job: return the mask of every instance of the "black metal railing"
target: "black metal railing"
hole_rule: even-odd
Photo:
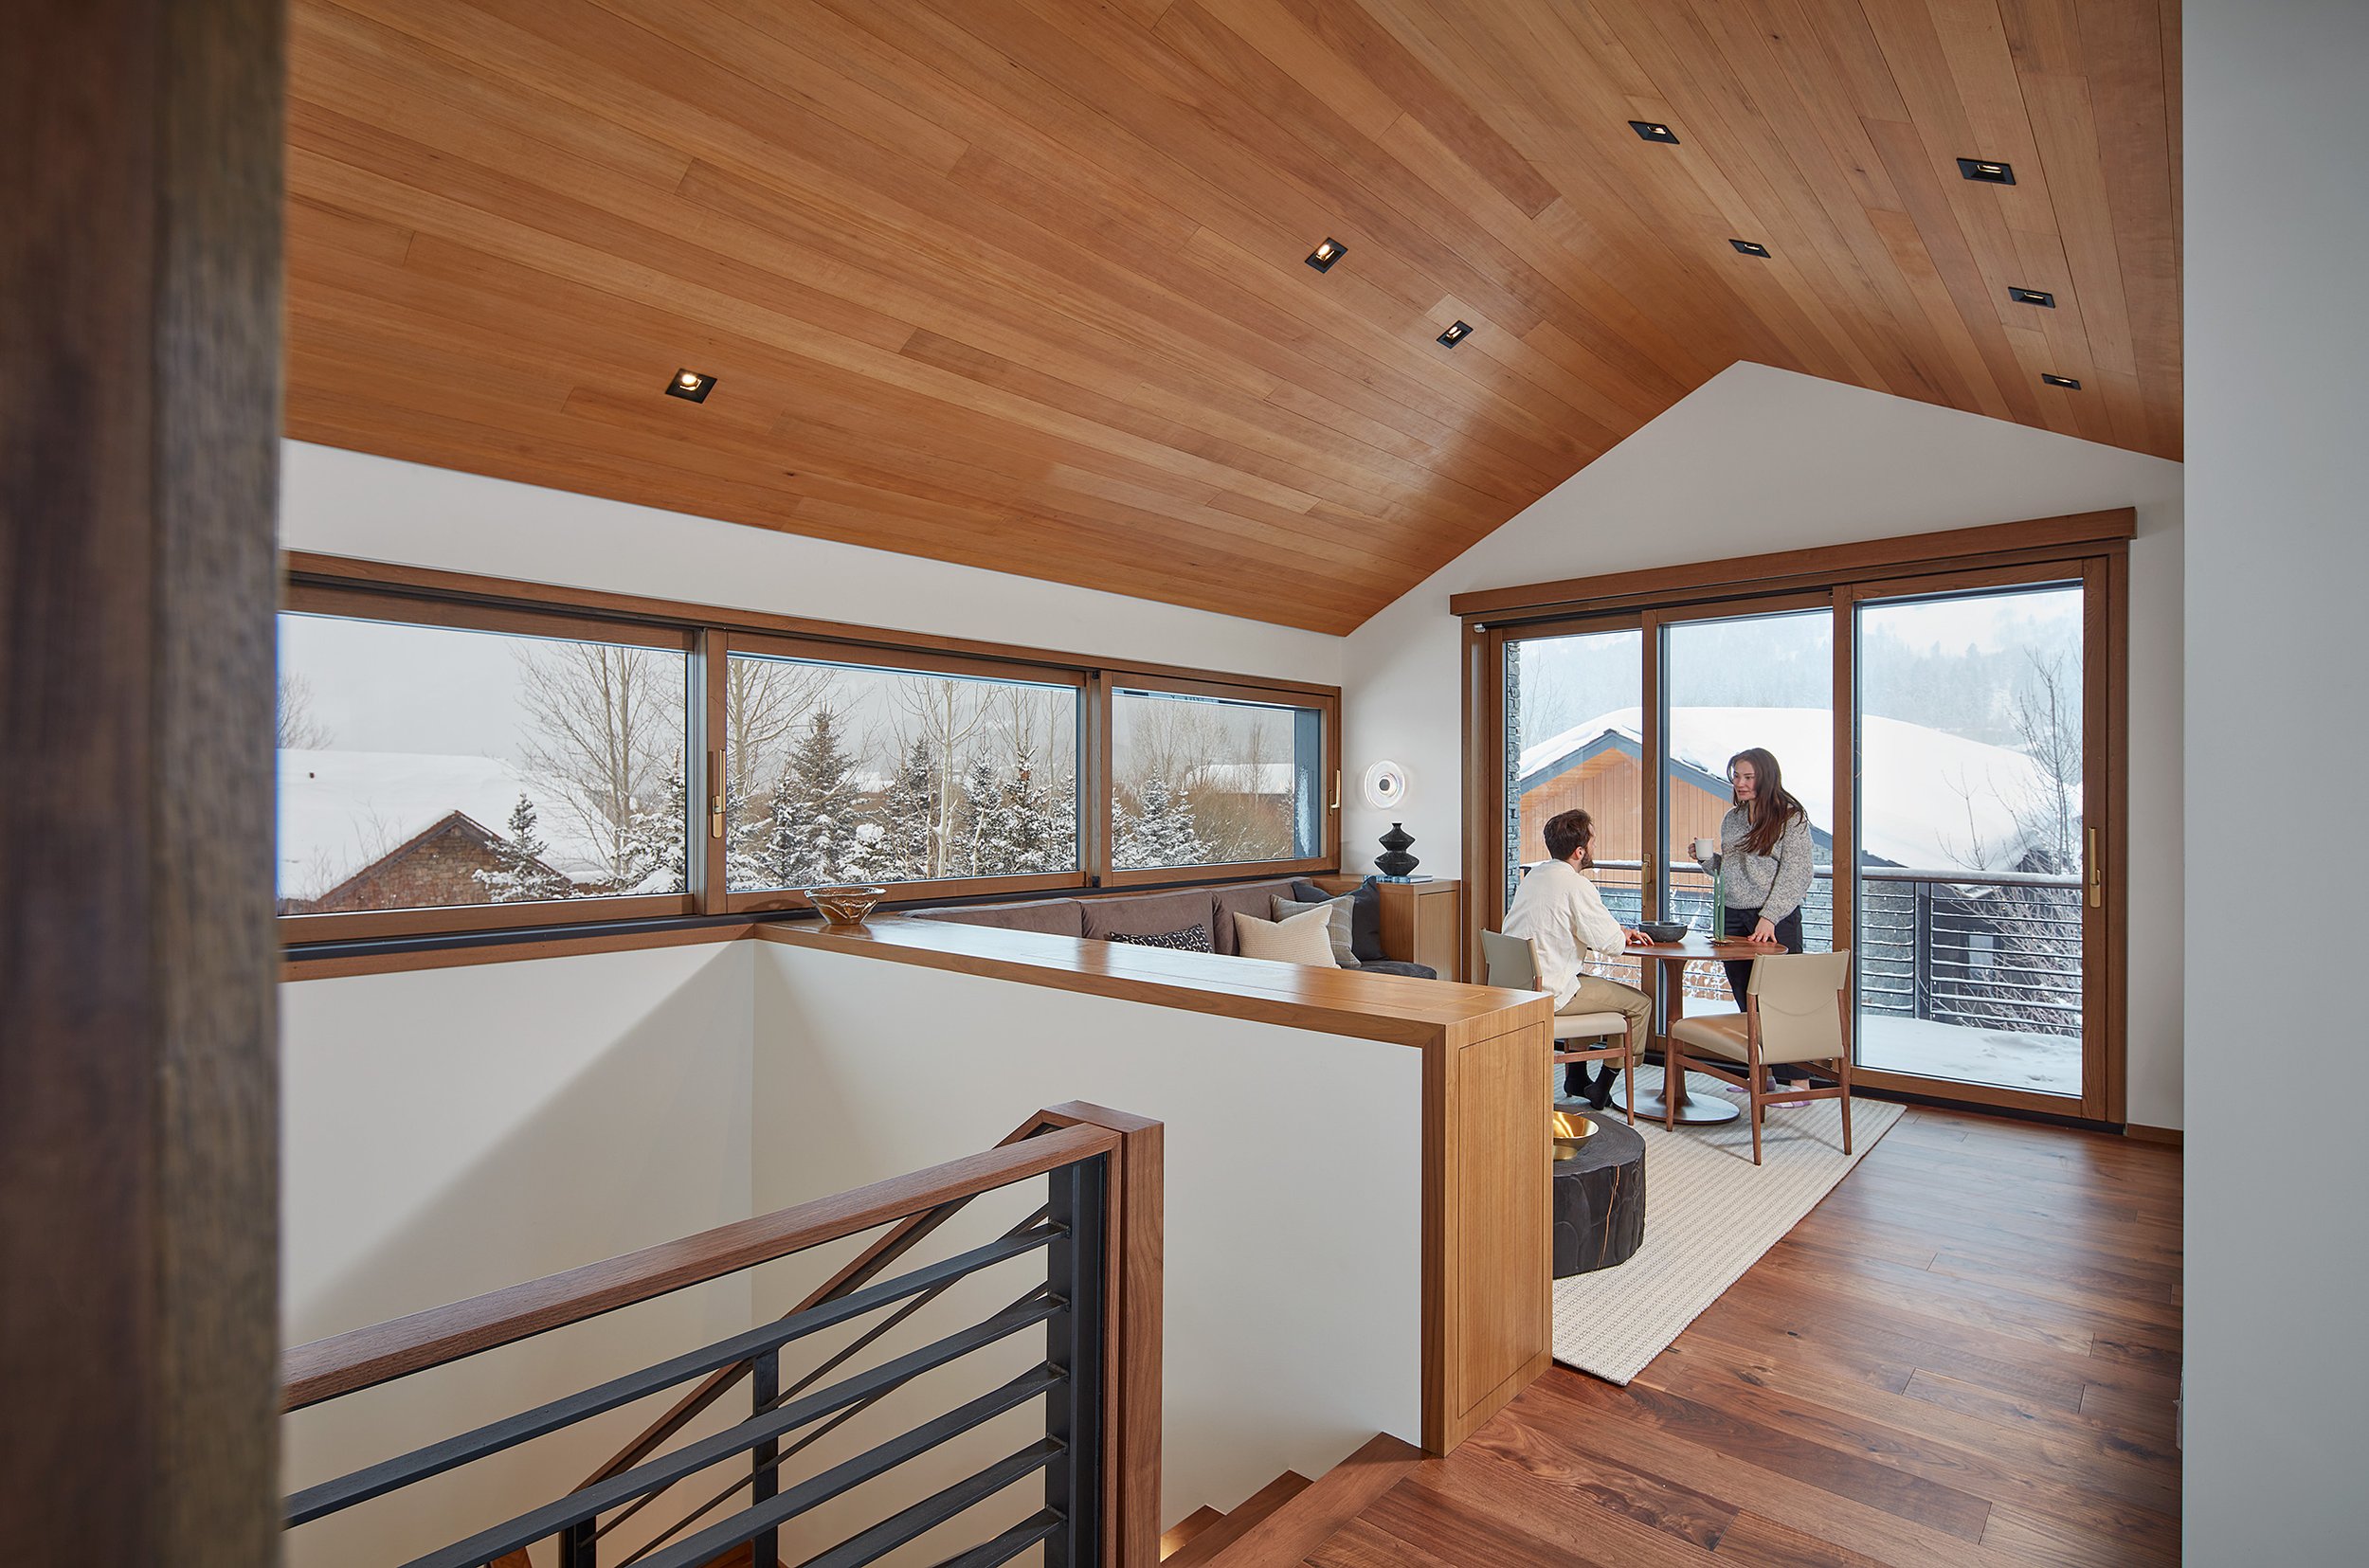
[[[1855,943],[1862,1014],[1944,1022],[1971,1027],[2077,1037],[2082,1030],[2082,884],[2075,876],[2017,873],[1978,873],[1949,869],[1867,867],[1860,869]],[[1708,932],[1711,917],[1711,878],[1690,861],[1671,868],[1665,917]],[[1609,910],[1626,926],[1642,919],[1641,861],[1604,860],[1590,868]],[[1820,865],[1802,907],[1805,947],[1821,951],[1835,946],[1833,867]],[[1709,961],[1687,965],[1688,996],[1725,1003],[1730,1000],[1719,964]],[[1634,959],[1590,963],[1591,969],[1633,984],[1642,983]]]
[[[947,1559],[942,1568],[991,1568],[1041,1542],[1047,1568],[1102,1568],[1105,1392],[1111,1152],[1098,1152],[1041,1170],[1047,1185],[1044,1205],[991,1242],[806,1306],[786,1317],[299,1491],[285,1501],[285,1524],[292,1529],[557,1432],[687,1381],[732,1369],[747,1372],[749,1416],[723,1431],[679,1444],[411,1560],[404,1568],[482,1568],[539,1542],[556,1541],[561,1568],[695,1568],[746,1546],[751,1562],[772,1568],[783,1525],[855,1487],[894,1471],[1006,1413],[1041,1401],[1043,1433],[1004,1457],[897,1510],[807,1560],[807,1568],[859,1568],[1035,1475],[1042,1476],[1042,1507]],[[887,1396],[967,1357],[1041,1332],[1042,1356],[1020,1375],[808,1475],[788,1474],[793,1459]],[[967,1277],[1040,1253],[1044,1268],[1009,1305],[900,1355],[825,1382],[861,1351]],[[615,1550],[611,1531],[690,1477],[721,1471],[729,1485],[653,1535],[629,1553]],[[783,1359],[814,1334],[879,1314],[866,1330],[784,1388]],[[905,1216],[925,1232],[974,1193]],[[769,1260],[775,1253],[662,1286],[669,1289]],[[365,1374],[353,1386],[385,1380]]]

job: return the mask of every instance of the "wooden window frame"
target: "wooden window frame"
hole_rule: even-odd
[[[949,676],[1007,683],[1070,689],[1076,697],[1079,866],[1072,871],[964,878],[935,878],[890,885],[899,906],[978,897],[1052,895],[1087,889],[1092,875],[1084,824],[1091,779],[1086,719],[1094,678],[1086,672],[1051,665],[1026,664],[922,651],[895,654],[875,649],[856,658],[845,643],[719,630],[709,638],[707,761],[711,781],[719,777],[725,756],[724,683],[717,676],[733,655],[782,658],[860,671]],[[718,787],[711,782],[707,831],[700,836],[708,864],[703,885],[716,893],[712,912],[735,914],[807,910],[813,906],[799,889],[731,890],[725,873],[726,839],[716,827]]]
[[[1090,893],[1097,888],[1181,886],[1338,871],[1341,689],[1333,685],[1092,656],[305,552],[286,552],[284,611],[680,650],[692,664],[686,758],[721,760],[724,688],[718,676],[732,652],[768,653],[860,668],[951,674],[1032,684],[1076,687],[1079,694],[1080,869],[1075,872],[897,884],[882,907],[891,910],[947,901]],[[1122,687],[1318,710],[1332,789],[1322,819],[1323,855],[1289,860],[1115,873],[1110,865],[1112,702]],[[684,940],[723,916],[789,916],[812,911],[804,896],[788,889],[732,893],[725,888],[722,848],[703,810],[694,816],[689,893],[279,917],[283,954],[292,963],[337,964],[339,974],[414,966],[409,952],[420,942],[513,942],[539,930],[554,945],[651,946]],[[720,774],[687,780],[702,806],[720,794]],[[570,938],[569,927],[596,926],[626,928]]]
[[[1100,712],[1097,772],[1103,782],[1096,813],[1096,885],[1106,888],[1145,888],[1334,874],[1340,864],[1341,779],[1340,702],[1337,689],[1319,694],[1307,688],[1212,678],[1194,678],[1112,667],[1102,670],[1095,699]],[[1116,868],[1112,859],[1112,838],[1115,832],[1116,794],[1111,745],[1115,702],[1121,692],[1196,696],[1250,705],[1315,711],[1319,716],[1321,757],[1316,770],[1319,787],[1329,797],[1319,803],[1320,852],[1317,856],[1257,861],[1130,869]]]
[[[2060,582],[2084,587],[2084,710],[2102,716],[2085,750],[2085,775],[2102,781],[2095,800],[2084,799],[2105,856],[2103,903],[2088,952],[2104,982],[2085,988],[2084,1076],[2079,1099],[1854,1068],[1853,1080],[1867,1087],[2118,1126],[2126,1110],[2128,712],[2128,543],[2136,534],[2136,510],[2126,508],[1454,595],[1450,609],[1460,619],[1466,813],[1463,851],[1467,868],[1467,963],[1478,965],[1479,932],[1503,917],[1503,663],[1508,640],[1574,631],[1639,627],[1644,633],[1645,750],[1657,756],[1660,629],[1669,624],[1831,605],[1834,615],[1835,688],[1838,700],[1855,676],[1855,611],[1860,599]],[[1855,702],[1835,710],[1833,777],[1853,780],[1858,716]],[[1837,863],[1834,890],[1836,930],[1855,930],[1856,876]],[[1835,841],[1855,843],[1856,787],[1836,790]],[[1655,897],[1656,790],[1645,795],[1646,897]]]

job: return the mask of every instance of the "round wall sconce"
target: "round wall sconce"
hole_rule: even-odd
[[[1384,810],[1403,805],[1409,785],[1408,774],[1401,764],[1386,760],[1374,763],[1364,773],[1362,787],[1365,802],[1370,809]]]

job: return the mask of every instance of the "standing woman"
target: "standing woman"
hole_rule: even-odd
[[[1702,855],[1708,840],[1697,840],[1697,858],[1707,872],[1726,871],[1726,936],[1740,936],[1796,954],[1803,950],[1801,906],[1810,892],[1815,874],[1811,828],[1805,809],[1783,788],[1779,762],[1766,748],[1751,748],[1732,756],[1727,768],[1733,804],[1723,818],[1717,853]],[[1744,1006],[1751,967],[1747,961],[1725,964],[1730,989],[1740,1008]]]

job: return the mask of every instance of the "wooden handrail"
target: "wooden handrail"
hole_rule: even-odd
[[[295,1347],[284,1354],[282,1410],[292,1411],[708,1281],[1121,1147],[1120,1132],[1080,1123],[914,1172],[535,1280]]]
[[[785,1317],[809,1309],[863,1287],[959,1211],[960,1199],[908,1216],[801,1300]],[[580,1491],[636,1466],[747,1376],[750,1362],[743,1361],[719,1369],[700,1380],[644,1431],[578,1486]],[[1051,1111],[1037,1112],[994,1145],[1004,1149],[1075,1122],[1050,1120]]]

